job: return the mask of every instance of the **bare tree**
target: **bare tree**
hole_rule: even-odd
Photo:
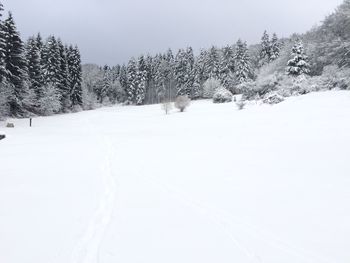
[[[164,101],[162,104],[162,108],[165,112],[167,114],[172,110],[173,106],[173,104],[169,101]]]
[[[175,101],[175,107],[181,111],[181,112],[185,112],[183,111],[190,105],[190,101],[191,101],[188,97],[187,95],[183,96],[178,96]]]

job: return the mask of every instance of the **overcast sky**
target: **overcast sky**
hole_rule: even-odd
[[[45,37],[51,34],[61,37],[63,41],[76,44],[80,47],[84,63],[110,64],[125,63],[131,56],[137,56],[142,53],[149,53],[153,54],[164,51],[170,46],[173,50],[190,45],[196,50],[214,45],[221,46],[234,43],[239,38],[246,40],[251,44],[259,41],[264,30],[275,32],[280,36],[288,36],[294,32],[302,33],[321,21],[325,15],[329,14],[344,0],[1,0],[6,10],[12,11],[19,30],[24,38],[41,31]]]

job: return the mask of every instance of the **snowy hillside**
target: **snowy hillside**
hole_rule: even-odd
[[[8,137],[0,142],[0,262],[7,263],[180,263],[246,262],[291,263],[350,263],[350,91],[332,91],[290,98],[277,106],[251,105],[239,112],[234,103],[215,105],[208,101],[195,101],[185,113],[174,112],[166,116],[159,105],[134,107],[114,107],[81,113],[34,119],[33,127],[29,129],[27,120],[15,121],[16,129],[1,128]]]

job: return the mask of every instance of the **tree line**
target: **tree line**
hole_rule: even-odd
[[[280,50],[282,43],[274,33],[271,42],[266,31],[263,37],[262,47],[257,58],[252,58],[256,55],[248,48],[246,41],[239,40],[233,45],[228,45],[222,48],[218,48],[214,46],[206,50],[202,49],[197,57],[195,55],[192,47],[188,47],[184,49],[179,49],[175,55],[171,49],[164,53],[156,54],[155,56],[147,55],[141,55],[137,58],[131,58],[127,64],[112,66],[114,67],[105,66],[101,68],[93,65],[86,65],[84,68],[83,86],[90,92],[94,93],[99,103],[105,101],[114,103],[116,101],[137,105],[158,103],[164,101],[174,100],[177,96],[186,95],[192,99],[198,99],[203,97],[203,87],[205,82],[210,79],[218,79],[224,87],[231,91],[239,84],[254,79],[256,68],[279,57]]]

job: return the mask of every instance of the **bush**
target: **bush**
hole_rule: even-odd
[[[220,81],[214,78],[211,78],[206,81],[205,82],[203,86],[203,98],[213,98],[214,95],[217,89],[221,87],[221,85]]]
[[[55,87],[51,84],[47,84],[44,89],[43,95],[39,100],[40,109],[39,110],[41,114],[47,116],[52,115],[60,111],[61,105],[60,100],[60,96],[58,92]]]
[[[276,104],[280,103],[284,101],[284,97],[281,95],[277,93],[279,92],[272,92],[270,93],[265,95],[265,98],[263,100],[264,103],[269,104]]]
[[[213,96],[213,102],[216,103],[224,103],[231,102],[233,96],[231,92],[226,89],[222,87],[221,87],[217,89]]]
[[[188,97],[187,95],[183,96],[178,96],[175,101],[175,107],[181,111],[182,112],[190,105],[190,101],[191,101]]]
[[[241,101],[236,102],[236,107],[237,105],[238,110],[243,110],[246,105],[246,102],[243,100],[239,100]]]

